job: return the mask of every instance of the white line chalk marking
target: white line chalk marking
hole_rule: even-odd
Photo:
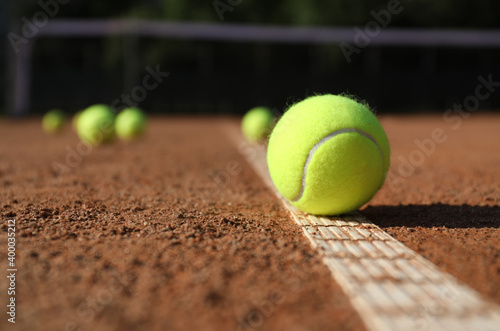
[[[320,252],[326,265],[332,273],[333,277],[349,298],[368,329],[372,331],[431,330],[442,331],[446,330],[453,331],[469,330],[494,331],[500,330],[500,306],[483,299],[479,294],[467,286],[459,283],[453,276],[441,271],[433,264],[399,242],[360,214],[356,213],[339,217],[319,217],[306,214],[296,209],[277,192],[271,180],[267,167],[265,146],[255,145],[255,156],[248,161],[258,174],[281,201],[293,219],[301,228],[313,247]],[[229,134],[238,145],[244,141],[236,125],[228,124]]]

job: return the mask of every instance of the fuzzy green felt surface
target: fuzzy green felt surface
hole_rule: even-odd
[[[348,97],[332,95],[321,95],[308,98],[292,106],[279,121],[270,136],[267,159],[271,177],[278,190],[298,208],[311,214],[330,215],[346,213],[357,209],[370,200],[382,185],[389,167],[390,157],[389,145],[385,132],[374,114],[364,105]]]

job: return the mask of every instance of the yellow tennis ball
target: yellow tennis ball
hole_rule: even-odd
[[[42,126],[45,132],[53,134],[61,132],[64,127],[65,118],[64,114],[61,110],[57,109],[55,109],[46,113],[43,117],[42,122]]]
[[[102,104],[98,104],[89,107],[80,114],[77,121],[77,133],[82,141],[95,146],[110,142],[114,139],[115,133],[114,127],[115,115],[109,106]]]
[[[275,117],[273,113],[268,108],[264,107],[255,107],[247,112],[244,116],[242,120],[241,127],[243,134],[248,140],[255,142],[265,140],[268,136],[272,129],[274,122]]]
[[[115,123],[115,128],[117,136],[124,140],[132,140],[137,138],[143,135],[146,130],[147,120],[146,114],[140,109],[135,107],[133,108],[127,108],[123,110],[117,115]]]
[[[267,158],[271,178],[279,192],[297,208],[308,213],[322,215],[336,215],[354,211],[369,201],[383,184],[389,168],[390,158],[389,143],[383,128],[375,116],[365,105],[345,96],[339,95],[321,95],[308,98],[290,107],[278,122],[270,137]]]

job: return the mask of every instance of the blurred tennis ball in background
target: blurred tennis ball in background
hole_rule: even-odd
[[[83,111],[79,111],[77,112],[73,115],[72,122],[72,128],[76,131],[78,131],[78,121],[79,117]]]
[[[64,127],[65,117],[64,113],[61,110],[57,109],[53,109],[55,110],[51,110],[44,115],[42,119],[42,126],[45,132],[52,134],[58,133],[62,131],[63,127]]]
[[[281,118],[270,136],[267,158],[271,177],[279,192],[299,209],[311,214],[332,215],[347,213],[355,210],[367,203],[383,184],[389,168],[390,158],[389,143],[384,130],[376,117],[367,106],[348,97],[339,95],[321,95],[308,98],[292,106]]]
[[[95,146],[110,142],[114,139],[115,133],[114,127],[115,115],[109,106],[102,104],[98,104],[89,107],[80,114],[77,121],[77,133],[81,140]]]
[[[123,140],[130,140],[135,139],[143,135],[146,129],[147,121],[147,116],[143,111],[138,108],[126,108],[119,113],[116,118],[115,127],[116,132],[119,137]]]
[[[265,140],[269,135],[272,129],[274,123],[275,117],[271,110],[265,107],[255,107],[247,112],[242,119],[241,128],[244,136],[250,141],[256,142]]]

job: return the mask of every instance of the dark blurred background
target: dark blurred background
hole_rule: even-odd
[[[33,59],[31,65],[30,114],[44,112],[52,108],[60,108],[68,112],[74,112],[94,103],[109,103],[142,82],[147,66],[158,66],[171,74],[139,104],[149,112],[168,113],[241,113],[256,105],[265,105],[282,110],[286,105],[315,93],[338,93],[347,91],[366,100],[381,112],[440,112],[474,93],[478,76],[493,74],[494,80],[500,80],[500,49],[492,47],[478,48],[414,47],[369,46],[347,63],[338,44],[323,45],[243,42],[216,42],[167,38],[150,38],[128,35],[124,36],[73,38],[39,37],[33,45]],[[175,0],[117,1],[83,0],[63,0],[55,19],[131,18],[135,19],[192,22],[209,22],[222,25],[235,23],[294,26],[361,27],[374,19],[369,12],[387,8],[389,0],[274,0],[219,0],[233,8],[225,12],[221,21],[214,1]],[[499,29],[500,0],[401,0],[402,12],[393,16],[388,28],[479,29]],[[0,0],[0,30],[2,34],[0,84],[0,113],[6,113],[12,90],[12,56],[16,56],[7,37],[9,32],[19,33],[23,17],[30,19],[41,9],[38,1]],[[500,108],[500,92],[481,102],[480,108],[494,110]],[[57,0],[41,0],[45,3]]]

